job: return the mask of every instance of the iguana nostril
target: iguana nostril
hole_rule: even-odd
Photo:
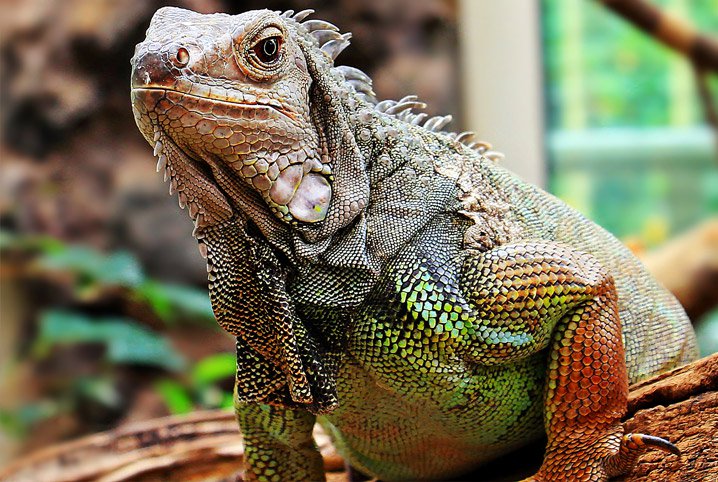
[[[174,59],[177,66],[179,67],[183,67],[187,65],[189,61],[190,56],[188,50],[181,46],[177,51]]]
[[[167,86],[174,83],[178,74],[177,69],[181,69],[189,64],[190,56],[189,51],[183,47],[172,47],[150,50],[146,46],[142,46],[140,52],[135,54],[132,71],[131,82],[132,87],[139,88]]]

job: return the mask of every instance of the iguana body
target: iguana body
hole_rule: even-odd
[[[413,98],[375,103],[368,78],[355,69],[333,66],[333,59],[349,42],[329,23],[261,10],[236,16],[200,14],[168,7],[157,12],[133,59],[133,107],[139,128],[154,148],[182,207],[188,205],[202,253],[207,259],[212,303],[218,322],[237,337],[237,414],[245,440],[249,480],[322,480],[322,464],[310,436],[317,414],[350,464],[383,480],[441,479],[455,476],[546,433],[549,439],[545,460],[535,480],[603,480],[630,467],[637,453],[647,446],[672,447],[658,438],[623,436],[619,421],[625,410],[628,384],[688,361],[696,355],[694,334],[681,307],[614,237],[550,195],[523,182],[487,158],[485,148],[475,150],[461,142],[465,137],[438,131],[449,118],[424,119],[409,110],[421,105]]]

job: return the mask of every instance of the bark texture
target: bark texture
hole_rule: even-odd
[[[629,401],[629,417],[624,425],[627,432],[639,432],[662,436],[670,439],[682,452],[681,458],[654,451],[643,454],[634,472],[620,480],[633,482],[664,481],[701,481],[718,480],[718,353],[632,386]]]

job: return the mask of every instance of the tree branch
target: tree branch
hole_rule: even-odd
[[[667,13],[645,0],[600,0],[603,5],[632,24],[663,44],[688,57],[699,70],[706,70],[718,73],[718,40],[705,34],[700,33],[690,24],[677,16]]]

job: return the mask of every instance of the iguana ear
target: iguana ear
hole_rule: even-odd
[[[333,64],[329,57],[306,40],[300,43],[312,81],[309,98],[311,116],[319,133],[321,148],[329,157],[333,175],[331,200],[324,221],[305,231],[306,241],[315,242],[327,238],[346,226],[360,214],[368,204],[369,196],[369,180],[364,159],[359,149],[349,122],[350,113],[345,102],[350,94],[338,74],[332,70]]]

